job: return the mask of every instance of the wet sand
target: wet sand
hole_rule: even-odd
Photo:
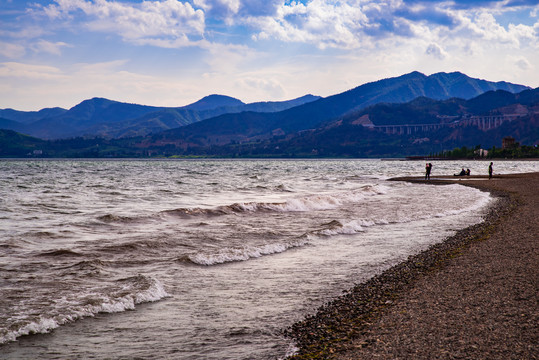
[[[287,330],[287,335],[296,340],[300,349],[297,359],[537,359],[539,355],[539,241],[539,173],[529,174],[499,175],[490,180],[483,176],[459,178],[449,176],[431,177],[431,184],[458,183],[490,192],[498,198],[483,222],[460,231],[455,235],[366,282],[357,286],[319,309],[317,313]],[[425,182],[418,178],[402,178],[397,180]]]

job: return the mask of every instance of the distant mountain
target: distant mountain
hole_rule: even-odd
[[[235,113],[248,111],[251,112],[260,112],[262,113],[277,112],[285,110],[321,99],[321,97],[309,94],[302,97],[287,101],[279,102],[258,102],[247,104],[241,108],[236,109],[239,111],[230,111],[226,113]]]
[[[420,97],[438,100],[453,98],[469,99],[491,90],[505,90],[511,92],[519,92],[529,88],[525,86],[512,84],[504,82],[492,82],[471,78],[461,73],[439,73],[427,76],[418,72],[413,72],[408,74],[365,84],[343,93],[324,98],[288,109],[277,113],[265,114],[250,112],[245,112],[238,114],[227,114],[193,124],[154,135],[154,141],[168,141],[179,146],[196,146],[223,145],[232,142],[268,139],[278,135],[292,134],[299,131],[320,127],[324,123],[375,104],[384,103],[405,103]]]
[[[24,124],[28,124],[44,118],[57,116],[62,114],[66,112],[66,109],[55,107],[57,108],[46,108],[39,111],[21,111],[10,109],[0,109],[0,118],[11,120],[16,122]]]
[[[204,111],[211,110],[216,108],[225,107],[234,107],[246,105],[242,101],[228,96],[214,94],[205,97],[194,103],[186,106],[183,108],[198,111]]]
[[[68,110],[60,109],[45,109],[38,112],[23,112],[7,109],[0,112],[6,115],[5,121],[0,121],[0,128],[11,129],[40,138],[47,139],[69,138],[79,136],[101,136],[113,138],[141,136],[187,125],[209,118],[228,113],[239,113],[243,111],[276,112],[319,99],[319,97],[309,95],[293,100],[277,102],[262,102],[246,104],[237,99],[220,95],[210,95],[192,104],[182,107],[175,108],[157,107],[123,103],[102,98],[95,98],[84,101]]]
[[[283,156],[362,157],[395,157],[411,155],[425,155],[464,146],[473,147],[480,144],[483,148],[500,147],[504,137],[511,136],[524,145],[539,145],[539,88],[515,94],[501,90],[488,92],[470,100],[452,99],[438,101],[426,98],[419,98],[404,104],[378,104],[357,112],[350,113],[318,128],[258,142],[226,145],[221,149],[212,151],[241,156]],[[468,124],[460,125],[458,120],[465,120],[474,116],[481,117],[509,115],[513,117],[516,113],[518,117],[499,126],[486,130]],[[388,134],[369,126],[428,124],[442,124],[448,121],[450,125],[429,130]]]
[[[516,113],[519,109],[509,108],[513,105],[518,104],[528,108],[539,102],[539,90],[525,90],[516,94],[501,90],[487,92],[469,100],[455,98],[439,101],[426,98],[417,98],[410,102],[402,104],[380,104],[374,105],[360,111],[348,113],[340,119],[346,123],[356,122],[360,119],[368,119],[374,125],[426,124],[437,124],[441,122],[441,118],[446,117],[472,116],[507,113]],[[526,112],[533,112],[533,109],[526,109]]]
[[[268,121],[274,121],[283,115],[279,113],[246,113],[230,114],[187,126],[183,130],[201,126],[208,122],[216,126],[214,135],[199,133],[183,139],[168,137],[169,132],[141,137],[114,139],[94,138],[80,138],[50,141],[33,138],[7,130],[0,130],[0,156],[95,157],[137,157],[178,155],[183,156],[254,157],[399,157],[411,155],[425,155],[464,146],[475,148],[478,144],[484,148],[499,147],[504,136],[512,136],[523,145],[539,145],[539,88],[514,94],[506,91],[490,91],[469,100],[454,98],[443,100],[435,100],[423,97],[401,104],[379,104],[345,114],[314,128],[293,132],[275,131],[271,137],[263,138],[256,135],[258,130]],[[502,124],[481,127],[471,121],[477,119],[488,123],[490,118],[506,118]],[[243,117],[248,114],[251,121],[246,122]],[[228,119],[219,123],[214,121],[224,118]],[[167,118],[162,116],[161,121],[168,122]],[[238,140],[238,134],[244,137]]]
[[[20,132],[25,130],[25,125],[19,122],[11,120],[4,118],[0,118],[0,129],[8,129],[18,131]]]
[[[91,138],[97,136],[111,139],[143,137],[139,145],[144,148],[165,144],[173,151],[180,151],[225,146],[251,142],[261,143],[295,139],[308,133],[316,132],[321,134],[330,123],[333,128],[327,135],[336,136],[338,120],[354,129],[360,129],[352,122],[359,121],[365,109],[369,109],[369,119],[374,125],[396,123],[406,120],[410,124],[436,122],[440,115],[458,115],[464,112],[476,113],[490,111],[488,107],[511,103],[513,93],[519,93],[519,101],[524,101],[526,86],[471,78],[461,73],[439,73],[427,76],[418,72],[368,83],[342,93],[325,98],[308,95],[294,100],[278,102],[261,102],[246,104],[237,99],[222,95],[210,95],[190,105],[172,108],[129,104],[101,98],[87,99],[69,110],[59,109],[46,109],[34,113],[17,112],[11,109],[1,110],[2,114],[8,114],[0,122],[1,127],[44,139],[54,139],[80,137]]]

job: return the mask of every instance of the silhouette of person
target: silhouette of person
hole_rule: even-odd
[[[466,175],[469,176],[471,175],[471,172],[469,168],[466,170]]]
[[[432,168],[432,164],[431,163],[427,163],[425,169],[426,169],[425,174],[425,180],[430,180],[430,176]]]
[[[492,178],[493,174],[493,162],[490,162],[490,164],[488,168],[489,178],[490,179]]]

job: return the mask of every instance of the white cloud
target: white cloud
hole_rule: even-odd
[[[460,13],[461,25],[454,31],[450,33],[456,39],[462,39],[479,40],[489,46],[507,46],[515,48],[520,48],[524,46],[537,46],[539,38],[537,31],[534,30],[534,27],[522,24],[509,24],[507,28],[498,23],[492,13],[482,11],[478,13]]]
[[[451,43],[456,39],[469,38],[498,43],[501,46],[519,46],[521,42],[536,43],[539,35],[536,23],[535,27],[522,24],[503,26],[497,21],[494,15],[503,17],[505,11],[512,11],[499,6],[455,9],[452,2],[420,2],[416,4],[399,0],[366,1],[362,0],[336,1],[332,0],[314,0],[304,3],[298,2],[282,3],[275,16],[248,16],[244,21],[255,29],[253,40],[272,40],[312,44],[322,49],[330,48],[351,49],[362,47],[371,47],[376,42],[383,42],[389,39],[400,39],[404,41],[408,38],[436,43],[443,48],[445,42]]]
[[[267,94],[269,98],[274,99],[282,99],[285,95],[285,90],[283,86],[279,80],[274,78],[254,77],[247,77],[239,79],[235,82],[239,87],[251,92]]]
[[[175,0],[145,1],[139,4],[131,4],[115,1],[97,0],[93,2],[85,0],[55,0],[56,4],[50,5],[44,9],[45,14],[53,20],[71,19],[79,16],[81,11],[88,18],[84,20],[89,30],[106,32],[119,34],[125,40],[141,43],[154,43],[159,44],[161,40],[168,45],[173,44],[180,46],[188,45],[190,37],[201,38],[205,30],[205,19],[203,11],[194,9],[190,3]]]
[[[12,62],[0,63],[0,79],[5,78],[16,78],[22,80],[58,80],[65,79],[65,77],[61,70],[53,66],[39,65],[35,65]]]
[[[36,38],[42,36],[48,32],[44,29],[34,25],[27,25],[16,31],[14,30],[9,31],[5,30],[0,30],[0,36],[5,36],[17,39],[27,39]]]
[[[232,74],[244,72],[251,64],[255,63],[263,55],[244,45],[226,45],[215,43],[203,42],[200,46],[206,50],[206,55],[201,59],[207,64],[208,64],[212,73],[228,74]]]
[[[42,52],[60,56],[61,54],[61,48],[64,47],[70,47],[70,45],[63,42],[51,42],[44,40],[39,40],[39,41],[32,45],[31,47],[34,51],[39,53]]]
[[[252,17],[245,20],[251,25],[261,30],[254,38],[259,39],[267,39],[271,38],[289,42],[301,42],[314,44],[321,48],[332,47],[350,48],[359,45],[360,30],[368,25],[368,20],[359,3],[336,2],[324,0],[314,0],[305,4],[298,2],[293,2],[289,4],[282,4],[275,16]]]
[[[0,63],[0,81],[3,85],[0,89],[0,108],[7,107],[24,110],[35,110],[50,106],[60,106],[68,109],[83,100],[98,96],[115,100],[155,105],[174,102],[178,102],[178,82],[166,77],[158,77],[134,73],[126,70],[127,59],[107,62],[88,64],[75,64],[66,69],[50,66],[11,62]]]
[[[19,44],[8,43],[6,42],[0,41],[0,56],[3,56],[7,58],[12,59],[19,58],[25,55],[26,52],[25,47]]]

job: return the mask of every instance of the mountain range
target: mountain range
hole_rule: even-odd
[[[514,93],[529,89],[525,86],[512,84],[505,82],[490,82],[483,80],[471,78],[459,72],[451,73],[439,73],[428,76],[418,72],[414,72],[399,77],[386,79],[366,84],[340,94],[331,96],[275,113],[260,113],[246,112],[234,114],[226,114],[197,123],[156,134],[152,138],[156,141],[170,141],[179,146],[197,146],[224,145],[233,141],[237,142],[267,139],[277,135],[283,135],[316,128],[324,123],[378,103],[391,103],[395,104],[408,102],[419,97],[424,97],[436,100],[442,100],[452,98],[470,99],[491,90],[503,90]]]
[[[125,103],[110,100],[102,98],[94,98],[84,101],[70,109],[54,108],[45,109],[35,112],[27,112],[10,109],[0,110],[0,128],[14,130],[25,134],[44,139],[55,139],[70,138],[80,136],[90,137],[99,136],[111,138],[142,136],[152,133],[187,125],[226,113],[237,113],[245,111],[270,112],[280,111],[319,99],[319,96],[307,95],[293,100],[278,102],[261,102],[246,104],[239,100],[231,97],[220,95],[210,95],[192,104],[182,107],[159,107]]]
[[[50,148],[50,156],[231,156],[398,156],[435,151],[465,144],[488,144],[501,141],[502,136],[514,134],[523,135],[522,141],[532,144],[539,140],[537,129],[538,90],[521,85],[475,79],[461,73],[439,73],[427,76],[417,71],[400,76],[365,84],[340,94],[322,98],[311,95],[284,102],[270,102],[246,104],[237,99],[220,95],[211,95],[187,106],[176,108],[163,108],[122,103],[98,98],[87,100],[69,110],[55,108],[32,112],[19,112],[8,109],[0,111],[0,128],[9,129],[46,139],[71,138],[85,135],[77,140],[80,151],[61,151],[61,147],[67,148],[73,145],[74,140],[55,141],[55,151],[50,144],[10,132],[0,136],[0,146],[11,137],[19,140],[18,153],[35,147]],[[506,117],[516,112],[520,114],[509,122],[488,130],[464,125],[474,117],[500,114]],[[401,126],[407,133],[389,133],[388,126]],[[430,125],[431,132],[423,133],[411,125]],[[0,156],[8,154],[0,148]]]

